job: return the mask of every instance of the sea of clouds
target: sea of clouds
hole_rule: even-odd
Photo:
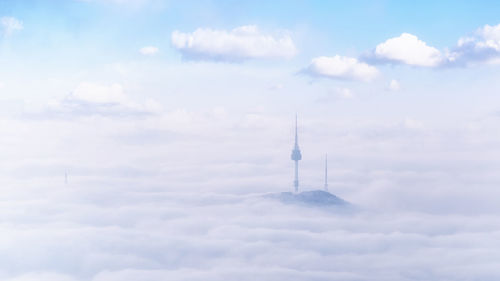
[[[1,169],[0,208],[0,279],[12,281],[227,280],[497,280],[500,276],[500,208],[498,204],[499,135],[493,130],[498,117],[493,116],[459,127],[443,129],[429,128],[414,120],[355,122],[347,120],[330,121],[318,118],[303,118],[300,129],[300,143],[304,157],[301,163],[301,189],[312,190],[322,186],[324,151],[330,152],[330,191],[354,205],[348,209],[286,204],[261,196],[266,193],[290,191],[293,164],[289,157],[293,139],[293,127],[288,116],[256,112],[236,113],[217,108],[201,112],[184,110],[150,111],[136,103],[104,102],[95,110],[79,111],[76,117],[63,108],[70,106],[92,105],[92,101],[71,97],[71,103],[55,103],[41,110],[2,119],[0,134]]]
[[[75,186],[66,186],[49,190],[11,191],[9,196],[3,195],[1,199],[0,250],[1,280],[37,280],[64,281],[69,280],[245,280],[494,280],[500,276],[498,267],[500,240],[500,215],[493,213],[478,215],[372,210],[357,208],[346,213],[335,208],[289,205],[255,195],[234,195],[210,193],[186,193],[128,188],[91,188]]]

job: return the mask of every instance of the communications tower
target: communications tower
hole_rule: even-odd
[[[297,121],[297,116],[296,114],[295,131],[295,142],[294,147],[291,154],[291,158],[295,163],[294,183],[294,190],[296,194],[298,191],[299,184],[298,175],[298,161],[302,158],[298,143]]]

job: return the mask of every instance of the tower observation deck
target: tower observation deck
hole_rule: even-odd
[[[298,143],[297,121],[297,116],[296,114],[295,131],[295,142],[294,147],[291,154],[291,158],[295,163],[294,183],[294,192],[298,192],[299,183],[298,176],[298,161],[302,158],[300,149]]]

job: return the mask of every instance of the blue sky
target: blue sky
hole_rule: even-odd
[[[416,3],[401,1],[355,1],[347,3],[331,1],[272,1],[272,3],[256,2],[237,3],[233,1],[196,1],[192,3],[188,1],[177,2],[143,1],[50,1],[26,1],[18,2],[6,1],[1,4],[1,13],[22,19],[26,28],[8,43],[11,48],[20,49],[18,54],[27,55],[26,52],[36,55],[70,52],[67,49],[74,49],[87,59],[131,59],[130,53],[142,44],[161,45],[163,50],[169,54],[169,34],[174,30],[190,31],[200,27],[211,27],[217,29],[230,29],[241,25],[256,24],[267,29],[285,29],[295,31],[307,30],[304,39],[315,39],[308,42],[299,42],[306,48],[300,52],[306,57],[327,54],[361,52],[368,50],[384,40],[406,32],[416,35],[433,46],[441,48],[453,45],[458,38],[486,24],[496,25],[498,10],[494,2],[446,1],[420,1]]]

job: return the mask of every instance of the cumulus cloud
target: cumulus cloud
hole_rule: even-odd
[[[475,65],[485,63],[496,64],[500,63],[500,24],[496,25],[486,25],[476,30],[475,32],[468,36],[461,37],[455,46],[446,49],[442,52],[421,40],[416,36],[405,32],[398,37],[391,38],[380,44],[371,52],[362,56],[362,60],[373,64],[386,63],[397,63],[415,66],[426,67],[454,67]]]
[[[421,40],[417,36],[407,33],[403,33],[398,37],[391,38],[376,46],[372,53],[365,57],[366,60],[378,63],[400,63],[414,66],[429,67],[435,67],[443,63],[444,58],[440,51]]]
[[[258,29],[256,25],[248,25],[235,28],[231,30],[218,30],[207,28],[199,28],[191,33],[186,33],[178,31],[174,31],[171,36],[172,46],[182,53],[183,57],[190,59],[232,61],[241,61],[250,59],[289,58],[294,56],[298,52],[292,39],[289,34],[273,35],[264,33]]]
[[[154,55],[158,53],[159,51],[160,50],[156,47],[152,46],[147,46],[140,49],[139,52],[144,55]]]
[[[15,32],[23,29],[23,23],[19,20],[13,17],[3,17],[0,19],[0,23],[1,25],[3,30],[3,34],[6,36],[8,36]]]
[[[43,115],[49,117],[70,117],[96,115],[107,116],[115,116],[148,115],[157,113],[162,110],[162,106],[157,102],[151,99],[148,99],[142,103],[134,102],[126,95],[122,85],[118,84],[105,85],[94,83],[82,82],[70,93],[61,99],[51,101],[42,112],[30,112],[36,116]]]
[[[379,71],[374,67],[362,62],[361,62],[354,58],[346,57],[337,55],[333,57],[327,57],[323,56],[312,59],[310,64],[303,72],[314,77],[322,77],[341,80],[352,80],[371,81],[379,75]]]
[[[456,46],[448,53],[450,64],[461,65],[467,65],[481,63],[500,63],[500,24],[494,26],[486,25],[476,30],[472,35],[463,37],[459,39]]]

